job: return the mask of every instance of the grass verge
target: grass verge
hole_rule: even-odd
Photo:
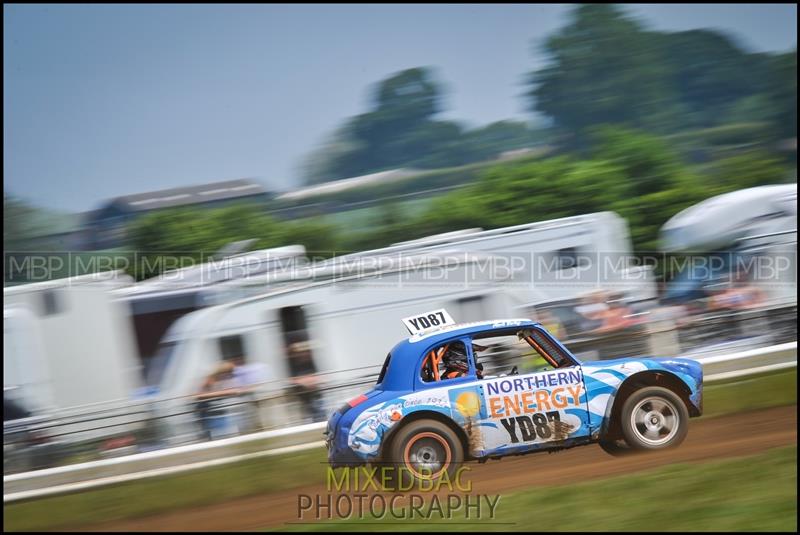
[[[444,519],[438,513],[433,516],[437,520],[405,520],[399,523],[389,516],[390,525],[380,526],[383,522],[371,518],[358,522],[327,522],[287,526],[289,531],[374,531],[383,527],[398,531],[626,531],[634,532],[668,531],[782,531],[797,532],[797,448],[793,446],[775,449],[758,455],[703,464],[675,464],[652,471],[571,485],[533,489],[501,496],[495,510],[495,516],[466,523],[463,509]]]

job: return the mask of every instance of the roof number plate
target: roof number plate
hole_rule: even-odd
[[[455,322],[445,309],[439,309],[401,319],[404,325],[405,325],[410,334],[414,335],[423,331],[431,329],[455,324]]]

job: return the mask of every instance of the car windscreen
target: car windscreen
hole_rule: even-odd
[[[572,366],[576,363],[541,330],[543,329],[535,328],[533,329],[526,329],[522,331],[524,336],[533,342],[532,346],[539,351],[546,360],[550,361],[554,368],[560,368]]]

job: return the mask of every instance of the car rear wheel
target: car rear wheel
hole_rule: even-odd
[[[387,479],[393,488],[401,484],[403,489],[416,488],[421,482],[438,480],[446,473],[452,479],[464,459],[463,445],[454,431],[445,424],[435,420],[424,419],[409,423],[398,430],[392,440],[384,457],[384,464],[390,471]]]
[[[687,435],[689,415],[687,408],[679,396],[670,390],[660,387],[647,387],[633,393],[625,402],[621,412],[621,427],[625,441],[633,450],[657,450],[673,448],[681,444]]]

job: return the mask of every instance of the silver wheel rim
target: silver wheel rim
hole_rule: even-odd
[[[417,441],[413,446],[409,456],[412,465],[415,471],[419,473],[429,475],[438,473],[441,469],[445,455],[443,449],[435,440],[423,438]]]
[[[662,446],[670,442],[677,433],[680,422],[680,416],[675,406],[670,401],[660,397],[647,397],[637,403],[631,414],[631,427],[639,439],[644,443],[651,446]]]

